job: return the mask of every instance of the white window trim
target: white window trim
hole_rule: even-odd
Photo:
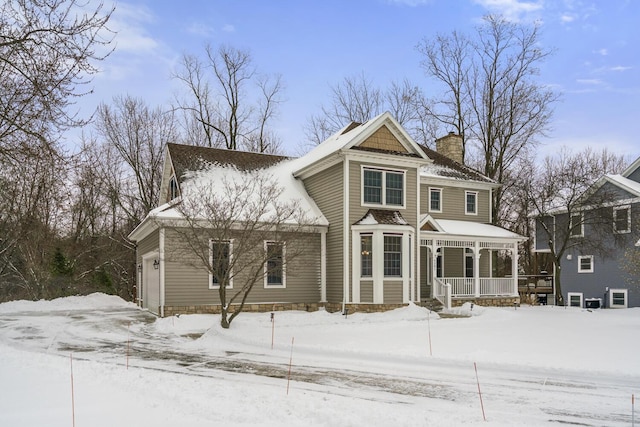
[[[579,292],[568,292],[567,297],[567,303],[569,307],[573,307],[571,304],[571,297],[574,296],[579,296],[580,298],[580,304],[579,308],[583,308],[584,306],[584,300],[583,293]]]
[[[472,191],[466,190],[465,192],[464,201],[465,211],[465,215],[473,215],[477,216],[478,214],[478,191]],[[474,205],[475,212],[469,212],[467,209],[467,198],[469,194],[473,194],[475,197],[475,201]]]
[[[374,208],[382,206],[391,208],[402,209],[406,209],[406,199],[407,171],[402,169],[382,168],[378,166],[365,165],[361,165],[361,178],[360,182],[361,202],[361,206]],[[365,202],[364,199],[364,174],[365,170],[377,171],[382,173],[382,201],[380,204]],[[403,178],[402,199],[402,205],[394,205],[386,203],[386,173],[388,172],[402,174]]]
[[[405,238],[403,233],[395,233],[385,232],[382,237],[383,237],[382,253],[383,273],[383,277],[385,281],[403,280],[406,273],[404,267],[403,269],[404,252]],[[400,275],[389,275],[389,276],[384,273],[384,257],[385,253],[384,246],[384,237],[396,237],[400,238]]]
[[[443,211],[443,189],[439,187],[429,187],[428,207],[428,211],[431,212],[438,213],[442,213]],[[440,209],[436,210],[431,208],[431,195],[432,191],[437,192],[440,194]]]
[[[593,273],[594,271],[594,259],[593,255],[587,255],[585,256],[578,256],[578,273]],[[590,269],[582,269],[581,262],[584,259],[590,259]]]
[[[374,270],[373,263],[376,252],[373,250],[374,242],[374,232],[361,232],[358,234],[359,240],[359,250],[360,258],[359,256],[360,264],[358,270],[359,270],[358,275],[360,281],[374,281]],[[371,244],[372,250],[371,248],[372,262],[372,272],[371,276],[363,276],[362,273],[362,261],[361,263],[362,257],[362,236],[371,236]]]
[[[569,237],[572,238],[577,238],[584,237],[584,214],[585,213],[582,212],[578,213],[574,213],[569,216]],[[578,234],[572,234],[573,228],[573,217],[579,215],[580,217],[580,233]]]
[[[179,196],[180,191],[179,190],[177,178],[173,174],[169,180],[168,188],[169,186],[169,197],[170,201],[177,199]],[[175,194],[173,194],[173,187],[175,187]]]
[[[609,299],[608,303],[609,308],[628,308],[628,289],[622,289],[616,288],[618,289],[609,289]],[[613,294],[614,292],[619,293],[624,293],[624,304],[622,305],[616,304],[615,306],[613,303]]]
[[[212,246],[214,241],[219,242],[225,242],[229,244],[229,268],[231,269],[229,275],[229,284],[226,289],[233,289],[233,271],[231,266],[233,257],[233,239],[228,240],[209,239],[209,265],[212,265],[213,261],[213,253]],[[213,275],[209,271],[209,289],[219,289],[220,285],[213,284]]]
[[[614,233],[619,234],[626,234],[631,232],[631,206],[629,205],[623,205],[625,206],[621,206],[615,207],[613,209],[613,229]],[[627,228],[624,230],[616,230],[616,215],[619,210],[627,210]]]
[[[286,242],[282,241],[266,240],[265,239],[264,244],[265,257],[267,254],[267,247],[269,243],[278,243],[282,244],[282,284],[278,285],[268,284],[268,279],[267,270],[268,260],[265,261],[264,266],[264,274],[263,285],[265,289],[282,289],[286,288]]]

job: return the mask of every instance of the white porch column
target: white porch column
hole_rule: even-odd
[[[352,253],[352,295],[351,302],[356,304],[360,304],[360,288],[361,256],[361,240],[360,235],[355,229],[352,233],[352,244],[353,248]]]
[[[518,244],[513,242],[512,255],[512,267],[513,289],[513,295],[516,296],[518,295]]]
[[[410,279],[412,274],[411,271],[412,264],[411,260],[412,254],[411,245],[412,241],[410,233],[403,233],[402,242],[402,254],[408,254],[409,256],[401,256],[402,267],[402,286],[403,290],[402,295],[403,303],[408,303],[413,295],[413,293],[410,289],[411,281]]]
[[[480,251],[479,242],[475,240],[474,245],[474,266],[473,264],[474,270],[474,289],[475,297],[480,297],[481,294],[480,289],[480,275],[479,277],[480,271]]]
[[[437,248],[435,244],[435,238],[434,242],[431,247],[431,268],[429,269],[431,277],[430,276],[431,289],[431,293],[430,298],[434,298],[436,294],[436,290],[437,282],[436,284],[437,272]]]
[[[374,231],[372,239],[373,249],[373,302],[376,304],[380,304],[384,303],[384,235],[382,231]]]

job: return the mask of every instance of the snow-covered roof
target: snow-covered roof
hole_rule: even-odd
[[[429,160],[425,154],[421,151],[421,147],[416,143],[410,137],[391,115],[389,112],[385,112],[361,124],[355,123],[351,123],[340,130],[315,147],[308,153],[296,160],[294,173],[298,173],[307,167],[312,165],[320,161],[341,150],[350,148],[355,146],[377,129],[384,124],[388,124],[398,132],[404,136],[405,143],[414,148],[416,156]]]
[[[408,223],[403,217],[399,211],[395,211],[379,209],[369,209],[365,215],[358,221],[353,225],[375,225],[379,224],[392,225],[408,225]]]
[[[477,171],[469,167],[459,163],[444,155],[425,146],[421,146],[422,149],[429,158],[434,162],[420,167],[420,174],[422,177],[441,178],[456,180],[474,181],[497,186],[499,185],[496,181],[489,178]]]
[[[328,221],[316,204],[306,191],[301,181],[293,177],[294,160],[288,159],[279,162],[269,167],[250,170],[240,170],[232,165],[222,165],[213,164],[201,170],[185,172],[181,186],[181,193],[182,203],[186,198],[196,202],[201,197],[203,189],[217,193],[222,194],[233,190],[233,183],[247,183],[251,180],[266,182],[266,188],[271,185],[276,186],[280,191],[275,199],[271,201],[271,210],[277,205],[282,206],[286,204],[297,203],[304,216],[304,223],[322,226],[328,226]],[[157,218],[181,218],[180,209],[177,204],[170,207],[158,208],[150,212]],[[247,198],[246,203],[250,203],[255,197],[256,201],[261,194],[242,195]],[[298,223],[297,219],[291,218],[288,223]],[[237,220],[243,220],[240,216]],[[265,219],[270,212],[265,215]]]
[[[437,219],[429,218],[429,222],[433,223],[436,232],[459,236],[494,238],[520,240],[525,240],[526,238],[518,234],[497,226],[490,224],[469,221]],[[423,220],[429,216],[425,215]]]

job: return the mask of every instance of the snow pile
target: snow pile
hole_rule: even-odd
[[[8,302],[0,304],[0,313],[5,313],[29,311],[37,311],[41,312],[56,311],[65,311],[77,309],[85,309],[87,310],[97,308],[101,309],[120,308],[133,308],[137,307],[135,304],[126,302],[117,296],[100,293],[94,293],[87,296],[72,296],[60,298],[52,300],[28,301],[24,300]]]

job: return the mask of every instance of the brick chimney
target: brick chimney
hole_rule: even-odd
[[[436,140],[436,151],[441,154],[463,165],[463,143],[462,136],[458,135],[453,132],[449,132],[449,134]]]

